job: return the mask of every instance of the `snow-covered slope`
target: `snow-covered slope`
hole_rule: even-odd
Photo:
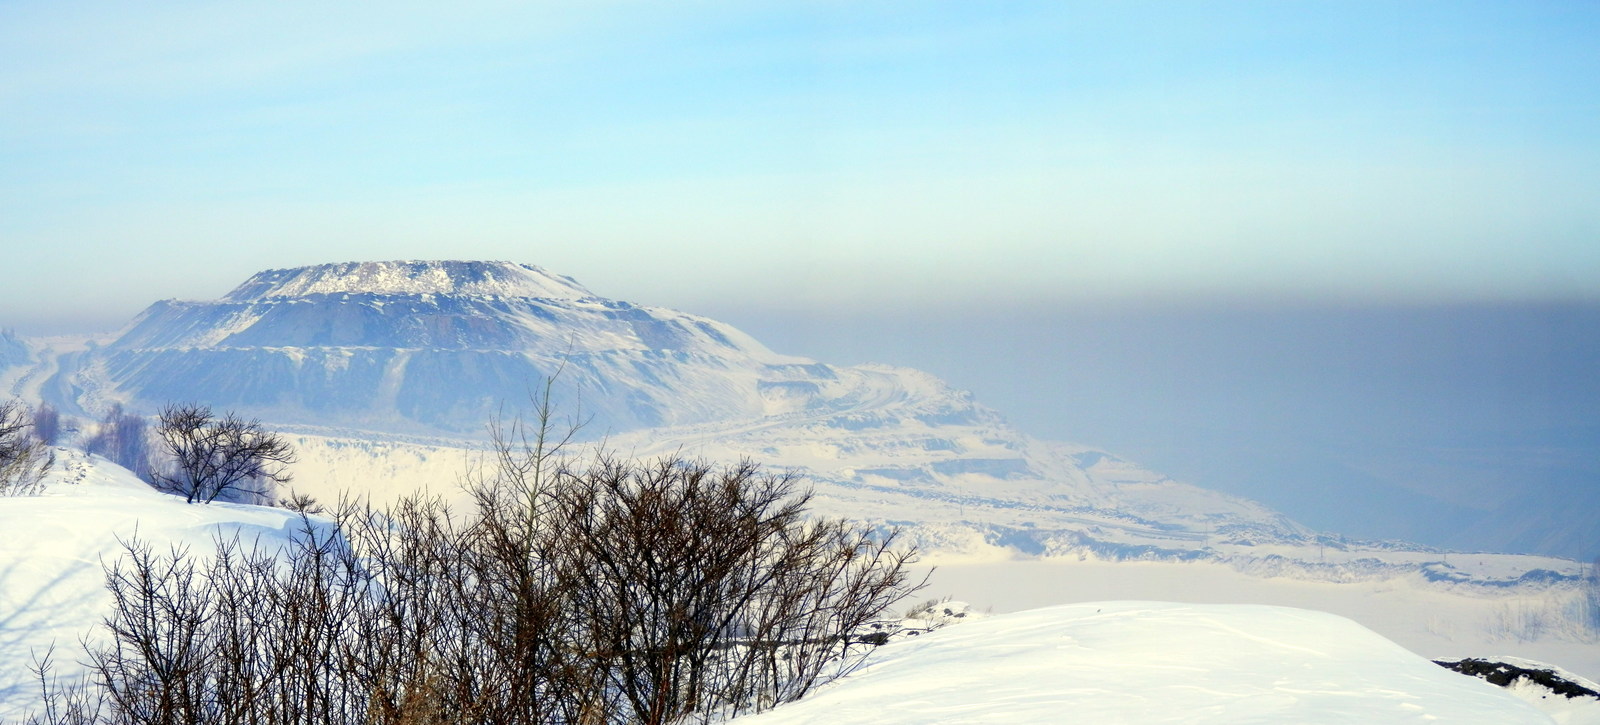
[[[1250,603],[1310,609],[1332,613],[1357,622],[1417,654],[1435,659],[1513,655],[1557,664],[1586,677],[1600,676],[1600,656],[1588,593],[1577,587],[1534,583],[1500,586],[1492,584],[1450,584],[1429,580],[1417,570],[1395,566],[1382,573],[1355,568],[1341,569],[1285,560],[1108,561],[1065,556],[970,563],[941,563],[932,571],[928,593],[965,599],[976,607],[1006,613],[1070,602],[1118,599],[1160,600],[1216,604]],[[1473,557],[1462,565],[1489,568],[1506,565],[1489,556]]]
[[[867,667],[796,702],[735,722],[756,725],[815,723],[879,725],[941,723],[1305,723],[1549,723],[1553,720],[1531,705],[1493,685],[1446,670],[1345,619],[1320,612],[1249,605],[1197,605],[1151,602],[1094,602],[1009,614],[952,626],[881,648]]]
[[[752,722],[1060,722],[1424,722],[1550,722],[1537,712],[1490,684],[1443,669],[1342,618],[1316,612],[1271,607],[1124,602],[1073,605],[1017,614],[944,618],[946,627],[879,649],[865,670]],[[79,636],[90,633],[107,609],[100,562],[118,553],[118,538],[135,535],[161,548],[173,543],[203,556],[217,535],[279,543],[296,532],[300,523],[291,512],[238,505],[190,505],[148,489],[127,471],[70,449],[59,449],[62,460],[44,496],[0,499],[0,660],[0,722],[15,718],[36,704],[36,691],[27,671],[33,655],[55,645],[60,675],[75,674]],[[1583,723],[1592,711],[1565,702],[1562,722]]]
[[[257,541],[269,546],[296,532],[299,518],[287,510],[227,504],[187,505],[181,498],[155,492],[127,470],[70,448],[59,448],[56,469],[48,476],[45,496],[0,497],[0,722],[9,722],[37,703],[38,686],[27,669],[53,646],[59,675],[76,674],[82,654],[80,638],[90,634],[111,603],[104,587],[103,561],[114,561],[122,550],[119,540],[137,536],[164,551],[168,546],[185,547],[198,556],[211,549],[216,537],[240,537],[244,542]]]

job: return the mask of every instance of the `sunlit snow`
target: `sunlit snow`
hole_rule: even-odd
[[[882,648],[868,667],[799,701],[737,722],[758,725],[814,723],[880,725],[939,723],[1353,723],[1549,723],[1551,718],[1503,689],[1443,669],[1346,619],[1315,611],[1252,605],[1204,605],[1127,601],[1065,605],[1005,615],[952,626]]]

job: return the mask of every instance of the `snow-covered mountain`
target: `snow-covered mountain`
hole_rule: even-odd
[[[93,416],[113,401],[147,413],[170,401],[197,401],[259,417],[270,425],[302,434],[298,485],[329,495],[340,489],[449,487],[439,460],[458,468],[492,417],[520,412],[551,375],[556,410],[588,420],[582,433],[628,455],[681,453],[728,461],[747,458],[802,474],[818,488],[818,509],[902,528],[926,550],[971,557],[1022,555],[1083,556],[1112,559],[1237,560],[1258,568],[1266,556],[1299,563],[1332,580],[1384,576],[1396,567],[1439,579],[1505,585],[1537,569],[1564,586],[1578,586],[1578,565],[1534,557],[1468,570],[1432,549],[1356,542],[1318,534],[1255,502],[1177,482],[1100,450],[1030,438],[966,394],[921,371],[881,366],[837,366],[774,352],[729,325],[695,315],[600,297],[569,277],[510,262],[404,261],[331,264],[260,272],[217,301],[158,301],[113,338],[99,342],[39,341],[29,362],[0,377],[15,391],[54,403],[67,412]],[[430,444],[399,456],[420,465],[394,466],[401,439]]]
[[[762,411],[764,386],[813,377],[730,327],[705,318],[596,297],[573,280],[530,266],[499,262],[382,262],[337,264],[261,272],[218,301],[160,301],[143,312],[119,337],[67,365],[65,393],[92,408],[98,396],[123,398],[132,408],[149,410],[171,400],[198,400],[255,414],[278,424],[340,425],[381,432],[476,433],[504,405],[516,406],[560,370],[557,405],[592,416],[597,430],[621,430],[747,415]]]
[[[689,314],[598,297],[570,278],[508,262],[375,262],[338,264],[261,272],[218,301],[158,301],[109,342],[58,355],[41,350],[39,397],[90,416],[113,400],[148,412],[169,401],[198,401],[259,417],[271,425],[325,437],[367,440],[422,434],[455,445],[480,437],[486,423],[503,411],[518,412],[551,375],[556,409],[586,419],[585,434],[637,455],[683,451],[724,461],[746,457],[806,474],[834,509],[886,523],[921,524],[916,537],[931,548],[995,547],[1035,554],[1110,541],[1154,552],[1189,552],[1211,541],[1303,540],[1312,532],[1253,502],[1181,484],[1099,451],[1029,439],[965,393],[919,371],[878,366],[842,367],[775,353],[727,324]],[[340,478],[311,442],[300,480],[313,487],[363,487],[364,465],[344,461]]]

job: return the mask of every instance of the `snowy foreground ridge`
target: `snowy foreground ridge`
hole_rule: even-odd
[[[737,722],[778,723],[1084,722],[1349,723],[1430,722],[1459,723],[1600,723],[1600,701],[1554,702],[1555,721],[1506,690],[1441,667],[1346,619],[1305,609],[1252,605],[1109,602],[1059,606],[980,619],[973,618],[877,649],[865,668],[790,705]],[[62,463],[46,496],[0,498],[0,622],[0,722],[12,722],[39,703],[28,670],[32,655],[56,644],[61,675],[77,674],[78,638],[90,633],[108,608],[100,562],[117,554],[117,538],[136,534],[160,548],[175,544],[203,556],[217,535],[270,544],[295,534],[295,516],[280,509],[225,504],[194,506],[148,488],[122,468],[61,448]]]
[[[1150,602],[1100,602],[1049,607],[955,625],[880,649],[869,666],[806,697],[770,712],[736,720],[742,725],[769,725],[813,723],[890,725],[947,722],[1038,723],[1550,723],[1550,716],[1499,687],[1446,670],[1341,617],[1308,610],[1252,605],[1199,605]]]
[[[286,542],[300,524],[296,514],[283,509],[229,504],[187,505],[182,498],[156,492],[125,469],[75,450],[58,449],[58,465],[45,496],[0,497],[0,723],[10,725],[39,704],[39,687],[29,669],[35,657],[55,646],[56,673],[69,678],[81,674],[82,637],[99,638],[97,626],[112,607],[101,563],[115,561],[122,551],[118,540],[138,537],[164,552],[175,546],[204,556],[220,536],[270,546]]]

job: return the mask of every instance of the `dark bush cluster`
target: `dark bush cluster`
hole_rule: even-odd
[[[853,668],[868,647],[853,635],[918,586],[907,579],[912,554],[854,524],[806,518],[809,496],[791,476],[766,473],[751,464],[723,467],[674,457],[647,464],[600,455],[578,466],[566,460],[540,427],[527,438],[515,427],[496,433],[496,462],[466,482],[474,506],[460,513],[436,498],[417,495],[385,508],[345,504],[326,518],[303,516],[300,534],[286,551],[268,551],[236,540],[219,542],[217,556],[203,559],[130,541],[125,556],[107,569],[114,604],[103,643],[90,649],[94,681],[89,688],[47,690],[47,708],[34,723],[242,724],[589,723],[669,723],[759,710],[799,697],[820,682]]]

